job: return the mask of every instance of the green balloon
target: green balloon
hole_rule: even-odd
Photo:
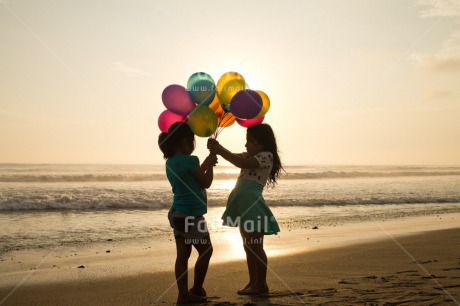
[[[198,105],[191,111],[189,116],[188,123],[190,127],[194,134],[200,137],[208,137],[212,135],[216,131],[218,124],[217,116],[214,111],[207,106],[203,105]]]
[[[209,106],[214,99],[216,92],[216,86],[214,81],[210,75],[206,73],[202,72],[198,72],[193,74],[189,79],[187,83],[187,90],[192,100],[198,104],[203,105]]]

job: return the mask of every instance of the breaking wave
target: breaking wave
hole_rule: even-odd
[[[142,194],[134,196],[133,194],[119,195],[96,195],[54,194],[37,196],[18,195],[4,199],[0,199],[0,211],[31,211],[54,210],[98,210],[121,209],[168,209],[171,205],[172,199],[168,194],[155,196],[152,194]],[[335,205],[336,206],[359,205],[409,204],[432,203],[460,203],[460,197],[386,197],[334,199],[329,198],[307,199],[291,199],[284,197],[283,199],[271,198],[267,195],[266,199],[268,206],[302,206],[306,207]],[[226,202],[226,196],[214,197],[208,201],[208,206],[221,207],[225,206]]]
[[[165,174],[92,174],[89,173],[85,174],[20,174],[0,175],[0,182],[89,182],[131,182],[154,181],[166,180]],[[439,176],[460,176],[460,171],[410,171],[388,172],[375,172],[353,171],[325,171],[323,172],[285,173],[280,177],[283,180],[318,179],[362,178],[395,177],[416,177]],[[215,173],[213,178],[218,180],[235,179],[239,175],[236,173]]]

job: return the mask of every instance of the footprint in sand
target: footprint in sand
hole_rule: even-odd
[[[405,271],[396,272],[396,274],[410,273],[414,273],[419,271],[413,270],[407,270]]]
[[[460,270],[460,268],[446,268],[448,269],[443,269],[443,271],[449,271],[456,270]]]
[[[430,279],[441,278],[439,279],[443,278],[447,278],[444,276],[440,276],[431,275],[427,276],[422,276],[421,279]]]

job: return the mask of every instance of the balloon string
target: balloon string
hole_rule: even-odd
[[[231,121],[231,115],[228,113],[226,113],[223,117],[223,125],[224,125]]]
[[[226,114],[222,117],[223,123],[224,124],[226,124],[231,118],[231,116],[227,116],[228,114],[229,113],[224,113]]]
[[[217,138],[220,133],[222,129],[221,125],[222,123],[226,113],[220,113],[218,119],[219,119],[218,122],[218,128],[216,130],[215,135],[216,133],[215,139],[217,139]]]
[[[222,119],[223,119],[222,121],[222,125],[221,129],[219,133],[226,127],[225,125],[229,122],[230,122],[232,118],[230,117],[233,117],[229,114],[231,113],[225,113]]]
[[[231,114],[228,112],[223,112],[225,113],[220,113],[218,117],[218,127],[214,133],[213,135],[214,139],[218,139],[217,138],[223,130],[224,130],[225,126],[220,126],[225,124],[231,121]]]
[[[225,119],[225,115],[223,116],[222,116],[220,121],[219,122],[218,127],[216,131],[217,132],[217,136],[222,132],[223,128],[221,125],[221,124],[225,124],[224,117]]]
[[[224,127],[220,127],[216,130],[217,136],[220,135],[221,132],[223,131]]]
[[[223,116],[220,114],[219,113],[218,120],[218,127],[214,133],[214,139],[217,139],[218,135],[220,134],[219,129],[219,127],[222,121]]]
[[[218,129],[216,129],[213,135],[214,136],[213,139],[216,139],[218,135]],[[221,118],[220,113],[217,117],[218,121],[218,125],[219,127],[221,120]]]

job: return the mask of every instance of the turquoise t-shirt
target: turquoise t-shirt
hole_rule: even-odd
[[[201,216],[207,212],[207,203],[206,190],[200,186],[192,175],[200,166],[198,157],[189,155],[176,155],[169,158],[166,162],[166,175],[172,187],[174,198],[172,207],[177,210],[185,214],[193,216]]]

